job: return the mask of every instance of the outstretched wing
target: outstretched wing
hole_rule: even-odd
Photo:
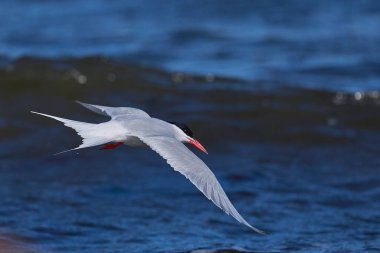
[[[76,102],[90,110],[94,112],[98,113],[102,115],[109,116],[113,119],[120,116],[125,117],[132,117],[134,118],[139,117],[146,118],[150,118],[150,117],[147,113],[142,110],[130,107],[112,107],[96,105],[85,103],[78,101],[76,101]]]
[[[210,200],[217,206],[240,222],[249,227],[258,233],[264,234],[264,232],[250,225],[238,212],[232,204],[216,178],[212,171],[207,167],[205,163],[194,154],[182,143],[173,138],[161,136],[138,136],[141,140],[149,146],[166,160],[169,165],[182,174],[188,179]]]

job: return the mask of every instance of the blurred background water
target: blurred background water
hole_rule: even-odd
[[[51,57],[73,56],[104,55],[134,63],[140,63],[166,70],[205,74],[213,74],[255,80],[268,79],[272,81],[289,82],[305,87],[352,90],[378,88],[379,78],[378,74],[380,53],[379,47],[380,35],[377,31],[380,23],[380,7],[377,1],[307,1],[296,0],[274,1],[219,1],[215,0],[201,1],[156,1],[152,0],[132,1],[89,1],[32,1],[17,0],[1,2],[0,19],[2,26],[0,33],[0,53],[6,57],[14,58],[25,55]]]
[[[0,1],[0,251],[41,252],[191,252],[202,249],[208,252],[221,250],[259,252],[380,252],[379,202],[380,198],[379,148],[380,134],[380,35],[380,3],[376,1],[184,1],[69,1]],[[82,121],[99,122],[106,120],[79,107],[74,100],[113,106],[131,106],[144,109],[153,116],[187,123],[210,152],[208,157],[195,151],[213,170],[238,209],[250,223],[268,232],[267,236],[255,235],[216,208],[179,174],[173,172],[159,156],[148,150],[122,147],[112,151],[101,151],[96,148],[55,156],[51,154],[76,146],[80,141],[73,131],[55,122],[29,114],[30,109]]]

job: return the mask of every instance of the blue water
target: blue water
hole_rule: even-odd
[[[376,1],[93,1],[18,1],[0,1],[0,253],[32,253],[199,252],[278,252],[327,253],[348,252],[380,252],[380,147],[380,34],[377,30],[380,19],[380,3]],[[174,171],[152,150],[123,147],[110,151],[93,148],[57,156],[51,154],[77,146],[81,138],[60,123],[28,113],[33,110],[82,121],[99,122],[107,120],[80,107],[75,100],[104,105],[138,107],[159,118],[187,123],[209,152],[208,157],[192,149],[214,172],[236,207],[251,224],[267,232],[266,236],[257,235],[219,210],[182,176]]]
[[[287,82],[297,86],[321,89],[353,91],[379,89],[380,34],[378,30],[380,22],[380,3],[376,1],[304,1],[300,0],[274,1],[177,1],[173,0],[165,1],[144,0],[140,1],[55,1],[17,1],[1,1],[0,6],[0,54],[12,58],[25,55],[50,57],[104,55],[167,70],[193,73],[219,75],[254,80],[268,80],[279,83]]]

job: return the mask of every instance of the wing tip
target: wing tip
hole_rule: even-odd
[[[90,110],[94,110],[90,108],[94,107],[93,106],[93,105],[83,102],[79,101],[80,100],[75,100],[76,103]]]
[[[81,105],[87,104],[78,100],[75,100],[75,102]]]
[[[264,231],[256,228],[250,225],[249,226],[250,228],[257,233],[261,235],[266,235],[268,234]]]
[[[107,112],[106,108],[108,108],[107,106],[97,105],[86,103],[82,102],[78,100],[75,100],[75,102],[91,111],[95,112],[96,113],[100,114],[104,116],[113,117]]]
[[[93,110],[94,108],[95,107],[99,105],[95,105],[87,103],[77,100],[75,100],[76,103],[88,109]]]
[[[255,227],[251,225],[246,221],[244,219],[241,221],[239,220],[241,223],[247,226],[251,229],[257,233],[261,235],[267,235],[267,233],[266,232]]]
[[[251,225],[244,219],[240,220],[237,220],[241,223],[245,225],[251,229],[255,232],[261,235],[267,235],[267,233],[266,232],[255,227]],[[234,218],[236,219],[235,216]]]

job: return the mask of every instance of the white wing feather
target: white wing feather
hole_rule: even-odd
[[[171,167],[182,174],[188,179],[210,200],[217,206],[240,222],[249,227],[260,234],[264,234],[264,232],[250,225],[238,212],[232,204],[216,178],[212,171],[207,167],[205,163],[194,154],[182,143],[173,138],[160,136],[138,136],[141,140],[149,146],[166,160]]]
[[[78,103],[88,109],[92,111],[102,115],[109,116],[113,119],[114,119],[121,116],[124,117],[131,117],[135,118],[139,117],[140,118],[150,118],[149,114],[148,114],[142,110],[136,108],[128,107],[112,107],[96,105],[85,103],[79,101],[75,101]]]

